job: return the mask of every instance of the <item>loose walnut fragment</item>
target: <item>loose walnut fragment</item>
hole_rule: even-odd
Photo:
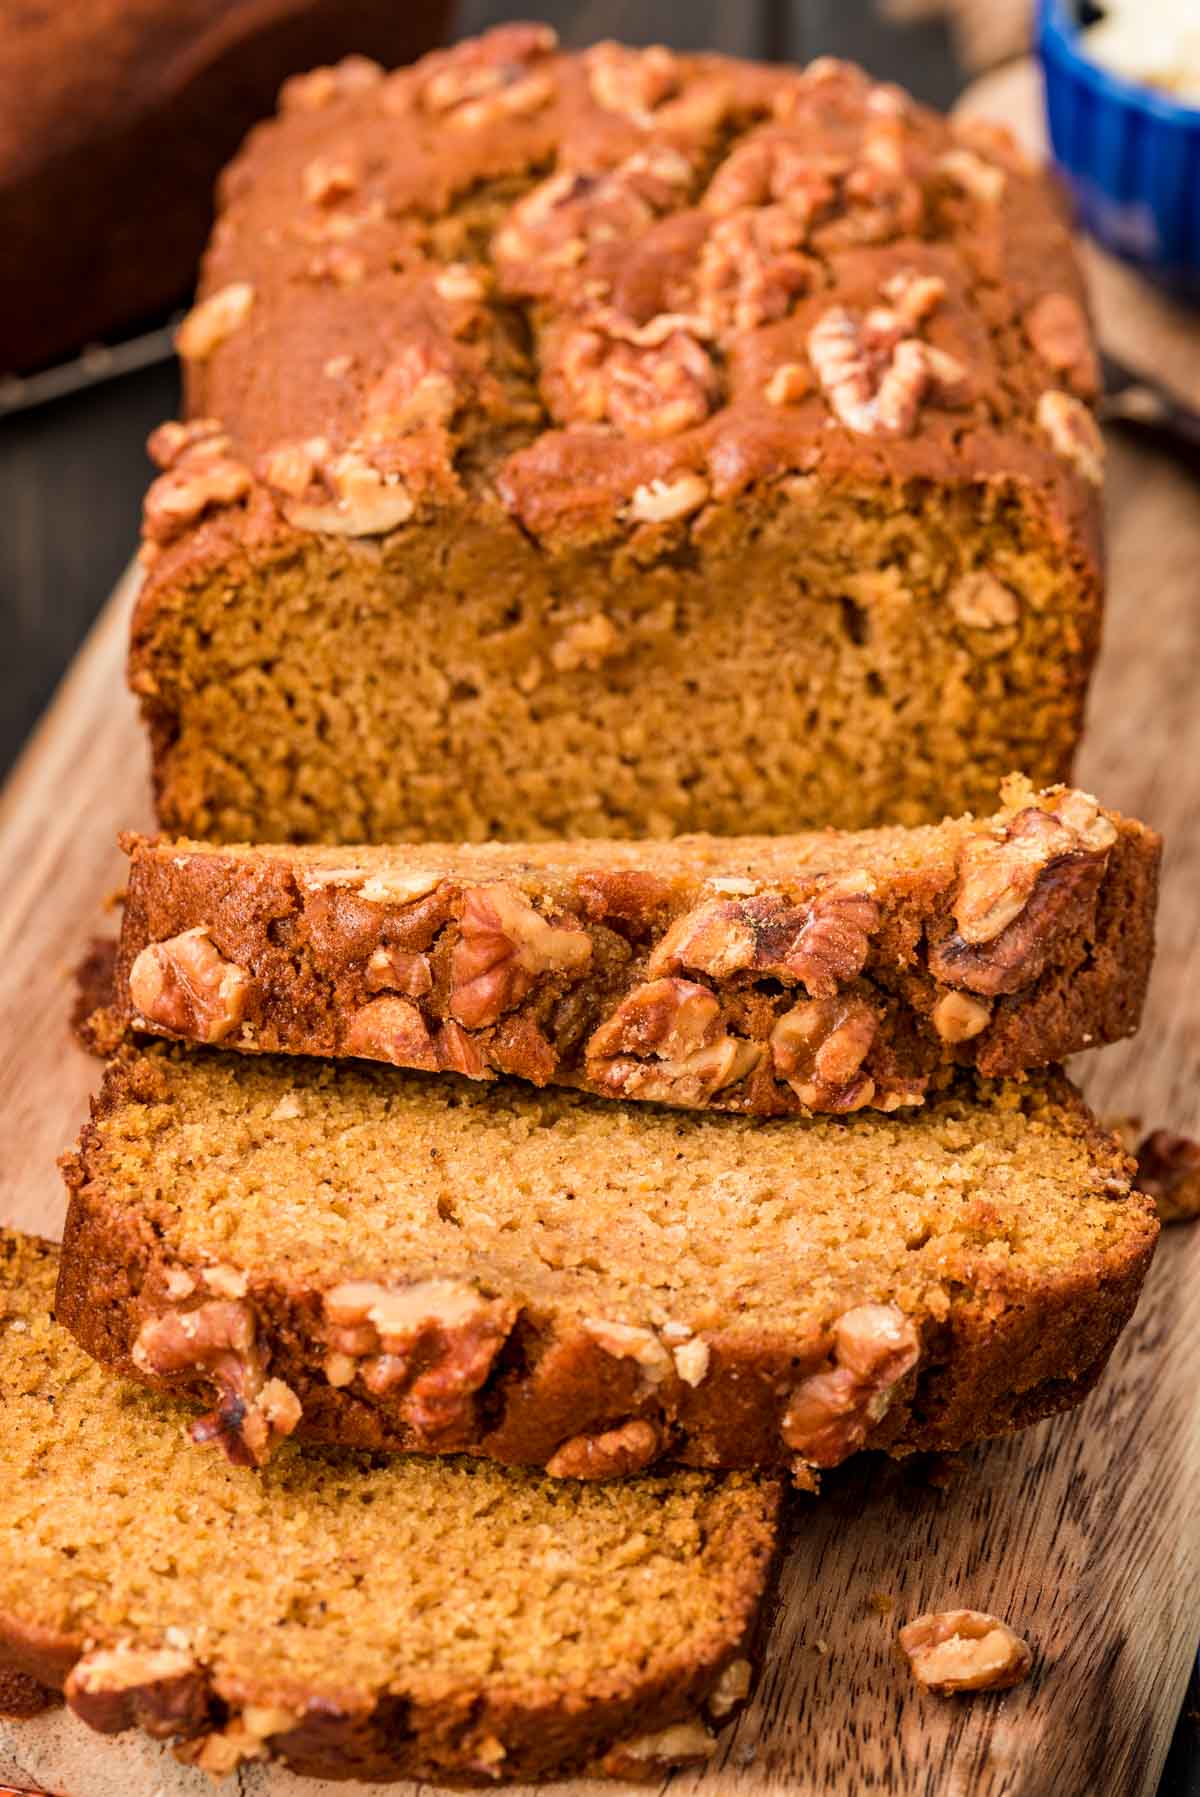
[[[969,628],[986,630],[1012,626],[1019,620],[1020,602],[1018,596],[985,568],[964,573],[950,588],[947,595],[951,609],[960,622]]]
[[[1032,1665],[1032,1652],[1028,1644],[1000,1619],[974,1609],[925,1614],[899,1630],[899,1640],[916,1678],[927,1689],[944,1694],[1012,1688],[1026,1677]]]
[[[302,1409],[294,1392],[279,1379],[266,1377],[265,1359],[257,1341],[254,1310],[245,1301],[214,1298],[189,1311],[169,1310],[144,1322],[130,1352],[134,1367],[154,1378],[168,1378],[174,1374],[203,1374],[217,1387],[218,1401],[215,1410],[192,1425],[191,1436],[199,1442],[216,1442],[234,1464],[263,1465],[278,1441],[295,1431]]]
[[[1103,437],[1093,413],[1079,398],[1057,390],[1048,390],[1040,396],[1036,410],[1037,423],[1057,455],[1072,465],[1085,481],[1097,486],[1103,485],[1105,452]]]
[[[476,1394],[484,1384],[517,1318],[517,1306],[506,1300],[485,1298],[473,1285],[449,1279],[432,1279],[394,1288],[371,1281],[346,1281],[326,1292],[322,1303],[334,1385],[347,1386],[356,1378],[376,1398],[400,1393],[399,1414],[419,1435],[444,1447],[468,1436],[474,1425]],[[347,1377],[346,1361],[354,1363]]]
[[[811,999],[798,1004],[778,1019],[771,1034],[770,1047],[775,1072],[810,1110],[842,1115],[864,1107],[876,1096],[876,1082],[861,1070],[879,1029],[876,1013],[866,1002],[850,995],[837,998]]]
[[[761,1046],[732,1036],[724,1029],[719,1001],[707,987],[676,978],[654,979],[634,989],[591,1037],[584,1052],[588,1079],[615,1096],[624,1095],[688,1106],[701,1106],[717,1092],[746,1078],[761,1059]]]
[[[1137,1149],[1136,1188],[1155,1199],[1161,1221],[1168,1224],[1191,1221],[1200,1216],[1200,1143],[1186,1136],[1159,1129],[1147,1135]]]
[[[111,1647],[93,1649],[78,1660],[65,1681],[64,1696],[68,1705],[88,1726],[104,1734],[115,1734],[137,1725],[157,1739],[168,1738],[177,1733],[190,1733],[204,1724],[208,1707],[200,1668],[191,1653],[170,1647],[140,1647],[132,1642],[121,1642]]]
[[[603,1480],[628,1476],[643,1469],[659,1456],[664,1442],[663,1432],[653,1422],[635,1418],[615,1428],[592,1435],[583,1434],[571,1438],[560,1446],[547,1463],[546,1470],[551,1476],[586,1480]]]
[[[960,853],[958,887],[953,910],[957,931],[929,945],[928,968],[939,981],[990,997],[1020,989],[1039,975],[1051,952],[1061,918],[1072,917],[1095,898],[1117,831],[1090,795],[1066,789],[968,837]]]
[[[739,1658],[730,1662],[724,1667],[706,1701],[705,1707],[714,1719],[722,1719],[749,1695],[752,1682],[752,1665],[748,1659]]]
[[[1098,372],[1088,322],[1082,307],[1076,299],[1066,293],[1050,292],[1042,296],[1028,311],[1024,321],[1025,333],[1036,354],[1057,374],[1062,376],[1081,398],[1094,398],[1098,385]]]
[[[832,1350],[825,1367],[804,1379],[796,1389],[781,1421],[782,1437],[808,1467],[826,1468],[836,1466],[863,1445],[873,1425],[885,1415],[899,1384],[918,1362],[921,1342],[915,1325],[895,1304],[863,1304],[845,1313],[834,1326]]]
[[[247,970],[222,956],[212,941],[207,926],[198,926],[164,941],[149,945],[136,956],[128,975],[134,1027],[159,1030],[207,1043],[223,1040],[243,1021],[254,984]]]
[[[833,996],[841,983],[857,977],[867,961],[871,935],[879,926],[880,913],[871,876],[864,871],[832,879],[806,903],[793,906],[775,894],[753,895],[745,899],[707,902],[677,919],[654,949],[646,966],[651,978],[688,969],[722,981],[739,972],[805,985],[814,996]]]
[[[592,962],[592,938],[574,920],[551,924],[516,888],[501,883],[465,888],[459,924],[460,935],[452,953],[450,1008],[453,1017],[466,1028],[475,1029],[494,1024],[503,1013],[521,1002],[544,975],[578,978]]]
[[[199,361],[207,360],[220,345],[240,329],[248,318],[254,302],[255,290],[251,283],[242,281],[228,284],[202,301],[187,314],[176,333],[175,346],[178,354],[186,360]]]
[[[347,1026],[342,1048],[347,1055],[383,1061],[399,1066],[435,1071],[439,1068],[438,1054],[428,1026],[419,1008],[406,997],[386,995],[368,1002],[353,1014]],[[376,953],[387,961],[390,975],[389,951],[382,949]],[[404,957],[415,963],[424,962],[424,956]]]
[[[991,1019],[992,1008],[990,1003],[962,992],[950,990],[943,993],[934,1004],[931,1017],[936,1032],[943,1041],[955,1044],[975,1038],[987,1027]]]

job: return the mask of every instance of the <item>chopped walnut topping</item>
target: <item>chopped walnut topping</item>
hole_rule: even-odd
[[[173,541],[203,516],[237,503],[246,497],[251,487],[251,476],[244,464],[230,457],[205,457],[195,462],[186,452],[180,462],[155,480],[147,491],[143,506],[143,529],[145,538],[150,545],[161,546]]]
[[[547,366],[546,387],[551,409],[564,423],[608,421],[630,436],[658,438],[673,435],[703,423],[718,398],[718,378],[712,358],[691,333],[677,329],[654,347],[639,347],[588,324],[565,332]]]
[[[191,1653],[173,1646],[141,1647],[132,1642],[120,1642],[111,1647],[93,1649],[78,1660],[66,1678],[63,1691],[67,1706],[89,1726],[102,1733],[118,1733],[139,1723],[155,1736],[201,1725],[207,1710],[201,1669]]]
[[[749,1695],[752,1681],[752,1667],[749,1659],[739,1658],[730,1662],[724,1667],[706,1701],[706,1708],[713,1719],[722,1719]]]
[[[368,958],[365,973],[365,982],[370,991],[394,991],[413,999],[424,996],[433,989],[433,977],[429,960],[426,955],[389,946],[380,946]]]
[[[708,498],[710,490],[708,482],[696,474],[684,473],[671,480],[657,478],[635,489],[629,511],[630,518],[637,522],[660,523],[672,521],[688,516],[700,508]]]
[[[912,336],[896,339],[892,309],[884,309],[862,320],[842,307],[830,308],[809,331],[809,358],[837,418],[857,434],[903,436],[913,431],[922,400],[929,394],[948,405],[962,402],[967,372],[956,359]]]
[[[950,990],[943,993],[936,1002],[931,1013],[933,1025],[939,1037],[948,1043],[955,1044],[972,1039],[986,1029],[991,1019],[992,1010],[991,1003],[959,991]]]
[[[969,628],[986,630],[1011,626],[1017,622],[1020,614],[1020,602],[1017,594],[984,568],[963,574],[950,588],[947,597],[952,610],[959,621]]]
[[[455,1072],[471,1079],[488,1079],[494,1077],[479,1047],[458,1023],[451,1018],[443,1023],[437,1039],[438,1064],[440,1069]]]
[[[570,673],[582,668],[595,671],[621,651],[621,637],[610,618],[601,611],[569,623],[550,651],[550,660],[559,673]]]
[[[442,876],[435,871],[420,869],[409,872],[396,871],[370,876],[359,888],[357,896],[370,902],[393,905],[407,905],[427,896],[435,890],[441,882]]]
[[[493,240],[493,251],[507,291],[518,295],[544,292],[587,257],[590,246],[627,242],[643,234],[659,217],[675,209],[691,189],[693,166],[679,150],[662,144],[643,147],[608,172],[590,173],[564,168],[537,185],[519,200]]]
[[[616,1358],[630,1358],[637,1362],[647,1382],[652,1386],[660,1383],[672,1370],[672,1357],[652,1329],[592,1318],[583,1318],[582,1326],[604,1351]]]
[[[467,40],[435,58],[437,70],[425,81],[421,95],[423,105],[433,113],[466,113],[459,122],[474,124],[487,123],[488,111],[478,109],[478,103],[507,94],[511,106],[516,89],[515,111],[522,111],[528,99],[522,90],[541,77],[530,67],[557,48],[557,36],[550,26],[517,23],[497,28],[476,39]]]
[[[175,344],[178,354],[186,360],[203,361],[212,355],[218,347],[244,325],[252,309],[255,293],[253,285],[247,282],[233,282],[218,290],[195,306],[187,315],[177,330]]]
[[[342,1046],[344,1054],[389,1062],[394,1065],[436,1071],[439,1065],[438,1054],[427,1024],[419,1008],[407,997],[389,995],[370,1000],[354,1013],[347,1026]],[[414,955],[413,961],[423,961],[423,957]],[[380,954],[387,956],[387,950],[379,950]]]
[[[315,499],[285,497],[281,505],[285,517],[295,528],[341,535],[362,536],[384,535],[408,521],[415,511],[414,501],[398,474],[383,471],[373,465],[361,448],[352,446],[313,471],[323,484],[324,494]]]
[[[462,262],[448,264],[435,278],[434,287],[439,296],[449,303],[479,303],[486,297],[486,280],[485,271],[477,266]]]
[[[636,123],[646,126],[653,124],[653,110],[679,91],[680,80],[678,61],[671,51],[660,45],[640,49],[631,49],[615,42],[606,41],[596,44],[583,55],[590,91],[595,103],[606,110],[624,112]]]
[[[485,1298],[474,1286],[450,1279],[431,1279],[403,1287],[389,1287],[370,1281],[348,1281],[326,1291],[323,1302],[330,1353],[325,1366],[337,1375],[335,1383],[344,1387],[357,1377],[372,1396],[399,1394],[401,1416],[419,1435],[448,1444],[473,1428],[476,1400],[517,1317],[517,1306],[505,1300]],[[348,1377],[345,1360],[356,1363]]]
[[[253,982],[246,970],[221,955],[213,943],[206,926],[198,926],[165,941],[149,945],[136,956],[129,973],[129,989],[135,1027],[149,1027],[208,1043],[222,1041],[244,1020]]]
[[[702,1338],[696,1337],[685,1342],[673,1349],[673,1357],[677,1374],[683,1382],[693,1387],[700,1386],[708,1372],[711,1356],[709,1345]]]
[[[899,1384],[919,1361],[920,1340],[914,1323],[894,1304],[865,1304],[849,1310],[834,1324],[832,1349],[825,1367],[805,1378],[796,1389],[782,1419],[783,1438],[809,1467],[828,1468],[839,1464],[863,1445],[873,1425],[885,1415]]]
[[[790,362],[781,365],[775,370],[764,388],[764,395],[770,405],[780,406],[798,403],[811,391],[812,383],[808,370],[801,363]]]
[[[1003,197],[1007,183],[1005,170],[987,161],[973,151],[965,148],[954,148],[944,153],[935,164],[935,170],[972,199],[986,206],[995,206]]]
[[[820,266],[800,250],[806,238],[806,222],[785,206],[777,205],[727,214],[716,219],[702,248],[697,275],[699,303],[710,330],[718,336],[739,335],[787,315],[795,298],[811,289]]]
[[[871,933],[878,927],[880,915],[869,876],[862,872],[834,880],[804,905],[794,906],[770,894],[743,899],[709,901],[676,919],[650,955],[646,971],[653,978],[687,968],[718,980],[739,972],[803,983],[813,996],[833,996],[841,983],[858,976],[867,961]]]
[[[918,1681],[927,1689],[944,1694],[1010,1688],[1025,1679],[1032,1665],[1032,1649],[1006,1623],[986,1613],[970,1610],[959,1610],[923,1615],[899,1630],[899,1642]]]
[[[459,938],[452,954],[450,1008],[453,1017],[466,1028],[477,1029],[495,1023],[504,1012],[519,1004],[542,975],[578,976],[589,966],[593,951],[589,934],[573,921],[553,925],[515,888],[498,883],[464,889]]]
[[[708,988],[676,978],[654,979],[634,989],[592,1036],[586,1047],[587,1075],[606,1091],[685,1105],[702,1105],[717,1092],[746,1078],[761,1059],[761,1046],[729,1035],[723,1027],[719,1002]]]
[[[302,170],[301,183],[305,200],[311,204],[324,206],[333,205],[355,193],[362,182],[362,169],[358,158],[348,155],[331,157],[322,155],[311,160]]]
[[[338,100],[377,86],[382,81],[384,71],[378,63],[362,55],[350,55],[334,66],[317,68],[290,78],[283,84],[279,98],[281,111],[320,111]]]
[[[633,1419],[615,1428],[592,1435],[584,1434],[573,1437],[562,1444],[546,1464],[546,1471],[553,1476],[586,1480],[602,1480],[625,1477],[642,1470],[658,1457],[663,1445],[663,1433],[654,1423],[641,1419]]]
[[[1136,1188],[1155,1199],[1161,1221],[1167,1224],[1195,1220],[1200,1214],[1200,1143],[1186,1136],[1159,1129],[1148,1134],[1137,1149]]]
[[[232,448],[231,440],[220,421],[212,418],[199,418],[186,421],[170,420],[157,427],[149,436],[146,446],[149,457],[163,471],[169,470],[185,457],[192,466],[214,457],[224,457]]]
[[[1094,397],[1098,386],[1097,367],[1088,322],[1082,307],[1075,298],[1060,292],[1045,293],[1025,315],[1025,333],[1036,354],[1057,374],[1062,375],[1080,396]]]
[[[953,911],[959,934],[964,943],[975,946],[992,942],[1023,912],[1045,871],[1069,856],[1105,857],[1116,839],[1116,830],[1090,795],[1070,791],[1057,795],[1050,807],[1029,806],[1005,822],[971,834],[961,851],[959,887]]]
[[[1105,454],[1103,438],[1093,413],[1080,399],[1061,391],[1049,390],[1040,395],[1036,412],[1037,424],[1057,454],[1073,466],[1085,481],[1098,486],[1103,484]]]
[[[878,1031],[878,1019],[871,1007],[859,998],[846,997],[809,999],[792,1008],[777,1020],[769,1041],[776,1076],[784,1080],[810,1110],[841,1114],[860,1109],[876,1096],[876,1082],[861,1070]]]
[[[215,1410],[192,1425],[191,1436],[198,1442],[216,1442],[234,1464],[263,1465],[277,1442],[293,1432],[301,1418],[301,1406],[295,1394],[282,1380],[267,1377],[262,1353],[257,1344],[254,1311],[244,1300],[213,1298],[188,1311],[169,1310],[143,1323],[130,1354],[135,1366],[152,1377],[202,1373],[217,1387],[218,1401]]]

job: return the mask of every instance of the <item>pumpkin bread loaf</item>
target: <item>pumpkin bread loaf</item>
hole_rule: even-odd
[[[112,1063],[77,1152],[63,1163],[71,1194],[55,1314],[108,1368],[217,1402],[193,1432],[242,1460],[263,1458],[293,1430],[358,1447],[480,1453],[584,1479],[626,1475],[666,1456],[694,1465],[792,1467],[803,1484],[860,1448],[950,1450],[1075,1404],[1094,1383],[1135,1302],[1158,1231],[1152,1200],[1129,1191],[1132,1163],[1060,1075],[994,1085],[971,1077],[904,1120],[867,1109],[850,1118],[761,1120],[618,1104],[566,1091],[411,1074],[369,1063],[250,1057],[157,1044]]]
[[[966,1063],[991,1076],[1020,1073],[1136,1029],[1152,953],[1159,839],[1073,790],[1038,794],[1014,780],[997,815],[905,830],[793,837],[380,849],[244,848],[126,838],[131,863],[116,981],[120,1021],[159,1033],[251,1051],[358,1056],[489,1079],[501,1073],[623,1097],[765,1115],[918,1105]]]
[[[748,1644],[774,1551],[779,1494],[771,1480],[684,1472],[592,1488],[462,1459],[386,1458],[285,1445],[267,1470],[235,1467],[187,1442],[173,1401],[108,1378],[51,1319],[57,1249],[7,1233],[0,1246],[0,1657],[29,1681],[62,1688],[75,1714],[106,1734],[136,1725],[175,1741],[182,1759],[220,1776],[246,1761],[275,1758],[312,1777],[485,1782],[589,1770],[658,1777],[671,1763],[709,1755],[716,1745],[699,1715],[726,1716],[749,1690]]]
[[[1068,777],[1099,628],[1101,443],[1091,407],[1097,378],[1079,273],[1059,201],[1002,129],[947,122],[848,65],[824,59],[803,71],[607,43],[565,55],[546,26],[512,25],[372,80],[358,63],[286,87],[280,118],[254,131],[226,175],[197,307],[180,330],[188,419],[158,431],[145,517],[146,582],[133,627],[131,676],[150,730],[160,822],[173,832],[222,840],[379,841],[762,832],[923,821],[988,805],[1002,776],[1021,767],[1039,784]]]

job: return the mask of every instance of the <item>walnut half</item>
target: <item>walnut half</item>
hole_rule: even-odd
[[[248,971],[222,956],[213,943],[207,926],[198,926],[164,941],[148,945],[136,957],[130,969],[128,985],[135,1027],[148,1027],[207,1043],[216,1043],[229,1035],[244,1018],[252,984]]]
[[[528,995],[540,977],[555,975],[575,980],[588,968],[592,957],[591,937],[572,919],[551,922],[523,894],[506,884],[495,884],[465,888],[459,925],[460,935],[452,954],[450,1010],[455,1020],[469,1030],[489,1026]]]
[[[1033,1662],[1029,1645],[1001,1620],[984,1612],[965,1609],[923,1615],[899,1630],[899,1640],[916,1678],[925,1688],[943,1694],[1010,1688],[1025,1679]]]
[[[140,1329],[130,1355],[137,1369],[154,1378],[167,1378],[176,1373],[204,1373],[219,1393],[215,1410],[193,1423],[190,1433],[197,1442],[218,1444],[233,1464],[263,1465],[279,1441],[293,1432],[301,1418],[301,1406],[293,1390],[280,1379],[266,1377],[265,1359],[257,1340],[254,1310],[242,1300],[212,1299],[190,1310],[169,1310],[147,1320]]]
[[[659,978],[636,987],[589,1039],[585,1053],[585,1072],[588,1080],[605,1093],[700,1107],[716,1093],[747,1078],[761,1059],[762,1046],[731,1035],[725,1028],[718,999],[708,987],[677,978]]]

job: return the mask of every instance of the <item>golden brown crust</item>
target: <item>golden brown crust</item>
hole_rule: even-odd
[[[1079,273],[1057,200],[1002,133],[949,124],[847,65],[821,63],[804,72],[610,45],[561,55],[544,27],[508,26],[375,83],[335,82],[315,105],[298,86],[228,170],[198,307],[182,332],[191,425],[155,436],[162,473],[146,502],[147,581],[134,625],[131,671],[152,734],[160,816],[195,835],[304,838],[724,830],[779,827],[835,815],[859,822],[961,809],[1017,763],[1044,780],[1067,776],[1100,625],[1099,511],[1089,397],[1096,383]],[[305,675],[266,643],[274,601],[325,588],[345,597],[346,652],[381,626],[375,661],[349,682],[360,721],[356,766],[324,761],[308,698],[278,718],[295,746],[270,772],[252,765],[213,686],[236,683],[242,722]],[[526,767],[559,751],[569,772],[546,786],[494,778],[512,730],[529,739]],[[613,685],[656,706],[674,693],[655,743],[616,723],[602,696]],[[429,602],[475,620],[471,638],[397,658],[396,636],[438,634]],[[710,764],[782,706],[792,729],[712,780]],[[578,790],[573,756],[602,752],[614,760],[598,805]],[[927,645],[916,665],[887,642],[902,605]],[[738,660],[739,713],[706,663]],[[303,606],[288,619],[318,649],[326,626]],[[818,512],[830,541],[796,574]],[[236,585],[247,596],[225,620],[214,597]],[[747,591],[762,595],[762,616],[738,617]],[[1013,656],[1018,680],[996,681],[996,658]],[[684,700],[711,732],[702,746]]]
[[[213,1269],[193,1264],[123,1194],[106,1154],[102,1124],[126,1105],[171,1105],[187,1072],[186,1057],[159,1049],[111,1065],[76,1154],[63,1158],[70,1195],[55,1313],[91,1355],[115,1371],[206,1399],[215,1383],[201,1356],[164,1376],[140,1348],[164,1314],[192,1311],[232,1275],[259,1363],[299,1401],[299,1433],[368,1449],[477,1452],[507,1463],[547,1466],[571,1476],[607,1477],[660,1455],[689,1465],[738,1467],[834,1464],[864,1444],[894,1453],[949,1451],[1076,1404],[1094,1384],[1135,1304],[1159,1232],[1150,1200],[1127,1195],[1131,1163],[1061,1076],[1029,1091],[1027,1101],[1066,1145],[1080,1142],[1091,1159],[1089,1204],[1120,1203],[1121,1227],[1106,1239],[1088,1223],[1080,1246],[1046,1269],[988,1249],[991,1229],[1004,1230],[985,1200],[976,1201],[978,1244],[962,1257],[949,1299],[912,1298],[901,1355],[883,1380],[857,1369],[862,1401],[829,1454],[795,1441],[793,1402],[844,1363],[839,1334],[858,1312],[799,1336],[785,1328],[705,1328],[703,1362],[696,1366],[653,1330],[617,1325],[604,1328],[507,1293],[455,1286],[424,1265],[412,1283],[381,1267],[377,1284],[344,1286],[334,1263],[318,1281],[269,1264]],[[404,1316],[391,1323],[380,1300],[398,1299]],[[478,1356],[481,1312],[487,1311],[487,1354]],[[432,1412],[416,1398],[432,1388],[440,1398]],[[895,1290],[908,1284],[908,1265],[896,1269]]]
[[[175,1743],[180,1758],[219,1775],[247,1759],[276,1758],[309,1777],[387,1781],[407,1777],[461,1785],[615,1769],[602,1763],[626,1744],[703,1714],[711,1698],[714,1720],[728,1714],[723,1674],[753,1649],[757,1614],[777,1550],[781,1491],[773,1481],[746,1481],[736,1490],[716,1480],[695,1495],[695,1544],[679,1556],[678,1575],[712,1580],[712,1613],[702,1630],[681,1644],[650,1639],[641,1665],[618,1661],[583,1685],[557,1686],[548,1670],[539,1682],[478,1680],[452,1670],[415,1687],[426,1695],[403,1696],[411,1669],[401,1657],[379,1689],[329,1688],[328,1672],[308,1688],[288,1666],[273,1668],[257,1648],[247,1666],[238,1641],[222,1644],[216,1615],[207,1618],[213,1658],[207,1660],[168,1619],[178,1606],[169,1579],[150,1574],[130,1615],[109,1609],[73,1624],[42,1624],[23,1601],[19,1614],[0,1611],[0,1690],[26,1691],[31,1681],[58,1693],[87,1725],[107,1734],[134,1725]],[[0,1282],[12,1308],[48,1303],[58,1251],[53,1245],[8,1233],[0,1237]],[[114,1454],[138,1452],[122,1439],[129,1394],[106,1386],[90,1400],[103,1409],[113,1393],[107,1438]],[[303,1483],[295,1477],[287,1490],[263,1499],[303,1522]],[[79,1351],[64,1336],[51,1353],[65,1383],[81,1372]],[[74,1549],[63,1556],[61,1603],[50,1597],[56,1613],[69,1614]],[[52,1464],[58,1441],[47,1447],[45,1475],[71,1489],[72,1472]],[[355,1532],[354,1464],[346,1465],[348,1537]],[[156,1441],[162,1451],[179,1424],[165,1406]],[[558,1518],[564,1534],[587,1531],[587,1514]],[[195,1539],[190,1540],[184,1577],[196,1584]],[[50,1576],[51,1547],[44,1547],[39,1577]],[[53,1393],[53,1369],[38,1388]],[[320,1609],[314,1605],[312,1627],[321,1631]]]
[[[490,853],[432,845],[390,860],[366,854],[303,856],[270,847],[225,853],[204,845],[126,838],[132,863],[116,979],[118,1012],[137,1029],[256,1052],[362,1056],[404,1066],[576,1086],[602,1095],[764,1115],[918,1105],[963,1065],[999,1078],[1048,1064],[1135,1030],[1150,966],[1160,844],[1153,833],[1070,792],[1034,793],[1015,783],[994,818],[881,837],[680,843],[672,849],[571,845]],[[968,879],[995,907],[996,929],[959,933]]]

